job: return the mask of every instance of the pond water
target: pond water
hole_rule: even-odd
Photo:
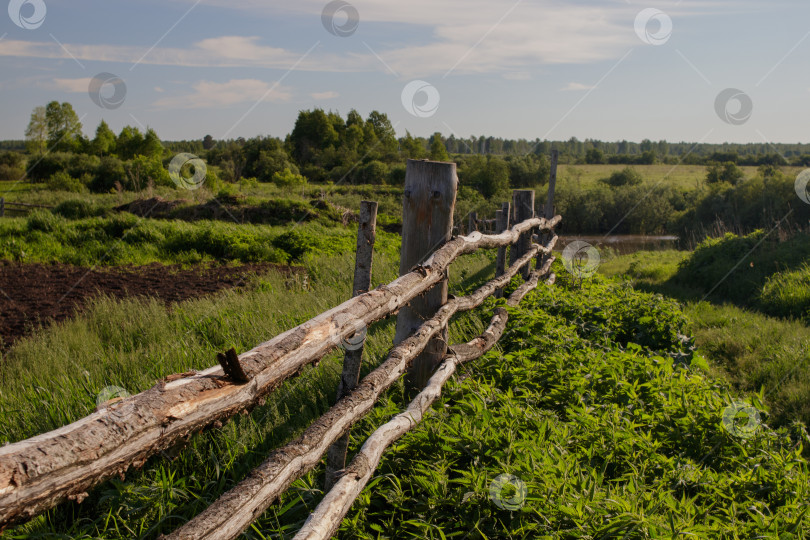
[[[585,242],[597,248],[600,252],[608,250],[620,255],[631,254],[638,251],[655,251],[671,249],[677,249],[678,237],[666,235],[662,236],[628,235],[612,235],[608,236],[596,235],[561,235],[556,245],[555,251],[562,251],[569,243],[577,240]]]

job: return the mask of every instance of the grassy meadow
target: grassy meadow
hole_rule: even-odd
[[[337,538],[578,538],[805,538],[810,535],[807,424],[810,420],[810,273],[808,236],[776,230],[720,237],[700,243],[694,250],[604,254],[599,274],[583,283],[572,280],[559,261],[553,267],[559,278],[554,288],[540,287],[511,312],[506,334],[493,351],[460,369],[423,423],[393,446],[341,527]],[[350,215],[364,198],[380,202],[373,286],[397,277],[402,188],[395,186],[304,184],[292,188],[248,181],[189,192],[165,187],[95,194],[54,191],[41,184],[5,182],[0,187],[6,199],[54,207],[0,219],[0,259],[85,266],[160,263],[186,265],[266,261],[302,265],[307,273],[290,276],[274,272],[254,276],[242,287],[167,306],[158,300],[97,298],[76,318],[48,326],[14,343],[0,364],[0,443],[18,441],[72,422],[91,412],[104,388],[119,387],[130,393],[142,392],[166,375],[211,367],[217,353],[232,347],[240,353],[350,298],[356,229]],[[269,396],[266,404],[192,438],[188,445],[151,458],[142,469],[98,486],[81,505],[70,501],[4,533],[9,538],[153,539],[180,526],[247,475],[273,449],[291,440],[333,403],[343,357],[336,351]],[[250,539],[291,538],[322,497],[323,466],[304,476],[242,536]],[[638,165],[644,188],[664,181],[674,189],[706,195],[705,166]],[[561,205],[592,189],[607,191],[601,180],[624,165],[563,165],[560,170]],[[462,295],[493,275],[494,252],[465,256],[450,269],[451,294]],[[373,412],[352,431],[350,452],[406,405],[401,384],[388,391]],[[393,318],[371,326],[362,364],[365,375],[385,358],[394,333]],[[465,342],[485,328],[493,308],[503,302],[490,299],[481,309],[456,317],[450,325],[451,343]],[[455,221],[463,224],[470,209],[488,217],[507,192],[487,200],[465,187],[463,177]],[[157,214],[137,215],[114,208],[154,197],[177,202]],[[752,433],[737,429],[748,418],[726,414],[740,400],[760,416]],[[755,183],[758,169],[743,168]]]

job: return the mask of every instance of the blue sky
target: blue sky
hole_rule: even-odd
[[[320,0],[172,0],[127,2],[112,0],[10,0],[8,16],[0,11],[0,139],[22,138],[32,109],[53,100],[72,102],[89,135],[103,117],[116,132],[125,125],[152,126],[163,139],[222,138],[288,134],[299,110],[320,107],[346,113],[354,107],[364,115],[375,109],[387,113],[399,134],[489,135],[510,138],[640,140],[644,138],[710,142],[810,142],[810,3],[803,1],[732,1],[450,0],[353,0],[336,4]],[[112,73],[126,85],[126,97],[118,108],[99,107],[88,94],[91,79],[100,73]],[[738,89],[744,97],[716,106],[716,97],[727,88]],[[420,92],[403,96],[403,90],[415,79]],[[335,14],[326,23],[323,14],[328,5]],[[106,84],[101,91],[110,96],[115,88]],[[748,96],[752,110],[743,110]]]

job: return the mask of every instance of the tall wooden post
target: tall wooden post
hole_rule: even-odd
[[[550,174],[543,218],[550,219],[554,217],[554,196],[557,177],[557,172],[559,153],[557,149],[552,149],[551,160]],[[541,253],[537,256],[536,268],[541,268],[545,262],[546,257],[550,257],[550,254],[547,256]],[[546,245],[552,237],[551,233],[544,233],[542,237],[543,245]]]
[[[510,216],[511,204],[508,202],[504,202],[501,209],[496,211],[496,225],[495,232],[499,234],[507,230],[510,226]],[[506,262],[506,246],[498,248],[496,262],[496,272],[495,277],[499,277],[504,274]],[[495,293],[496,298],[501,298],[503,295],[503,289],[498,289]]]
[[[404,190],[402,238],[400,265],[400,275],[407,273],[415,266],[422,263],[437,249],[450,240],[458,182],[455,163],[408,160]],[[428,318],[433,316],[439,308],[446,303],[448,295],[448,281],[446,277],[422,296],[411,301],[409,305],[401,309],[398,315],[394,345],[405,339]],[[425,349],[412,363],[406,376],[406,385],[410,390],[422,388],[435,368],[441,361],[447,347],[447,330],[431,339]]]
[[[517,224],[535,216],[534,207],[535,194],[534,190],[513,190],[514,219],[514,223]],[[521,235],[517,243],[512,245],[510,251],[510,264],[514,263],[529,250],[532,240],[533,230],[529,230]],[[529,263],[522,269],[521,274],[527,280],[530,272]]]
[[[359,217],[356,254],[356,262],[353,287],[353,296],[367,292],[371,285],[371,278],[373,251],[376,235],[376,220],[379,203],[370,201],[362,201]],[[346,347],[344,358],[342,376],[338,387],[336,401],[338,401],[357,386],[361,367],[364,341]],[[327,456],[327,462],[325,484],[325,492],[331,489],[345,465],[349,436],[348,431],[330,447]]]
[[[469,215],[468,228],[468,234],[472,234],[471,233],[478,230],[477,223],[477,214],[475,211],[471,211]]]
[[[0,217],[3,217],[4,215],[5,207],[4,198],[0,197]]]

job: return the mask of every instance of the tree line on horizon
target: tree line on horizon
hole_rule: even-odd
[[[552,148],[560,152],[562,164],[624,164],[629,167],[612,173],[594,186],[580,186],[578,182],[564,182],[557,192],[557,208],[568,217],[565,227],[569,232],[661,233],[670,232],[688,236],[708,229],[744,231],[771,225],[792,208],[796,210],[785,224],[806,227],[810,216],[805,205],[796,205],[792,178],[779,169],[786,165],[810,166],[810,145],[715,145],[643,141],[607,143],[593,140],[537,141],[446,137],[438,132],[429,137],[397,136],[386,114],[373,110],[365,119],[354,109],[346,116],[321,109],[300,111],[292,131],[284,138],[265,136],[217,141],[209,135],[193,141],[161,141],[154,129],[125,126],[117,135],[102,119],[92,138],[84,136],[81,123],[70,104],[53,102],[33,110],[23,149],[0,150],[0,180],[18,180],[25,177],[34,182],[45,182],[51,189],[78,192],[139,191],[149,186],[174,186],[166,167],[178,152],[189,152],[205,159],[208,166],[206,185],[214,194],[236,183],[265,182],[289,188],[310,182],[320,184],[403,185],[407,159],[455,160],[461,182],[459,197],[470,209],[508,199],[511,188],[542,188],[548,181]],[[633,165],[680,162],[707,166],[703,187],[689,190],[662,184],[651,191]],[[747,179],[740,166],[758,165],[756,176]]]

